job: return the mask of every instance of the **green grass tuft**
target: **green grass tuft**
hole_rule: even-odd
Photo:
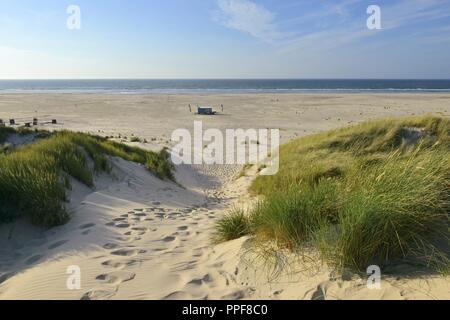
[[[240,238],[251,233],[251,227],[252,225],[251,218],[241,210],[236,209],[228,215],[219,220],[216,225],[216,230],[213,241],[217,243],[224,242]]]

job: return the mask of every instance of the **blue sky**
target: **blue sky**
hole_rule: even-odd
[[[0,0],[0,79],[28,78],[450,78],[450,0],[340,0],[131,0],[127,1],[119,0]],[[366,25],[368,5],[378,5],[381,10],[381,30],[369,30]],[[81,10],[81,30],[70,30],[65,26],[69,16],[66,11],[69,5],[78,5]]]

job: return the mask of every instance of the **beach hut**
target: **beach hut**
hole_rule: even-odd
[[[202,115],[213,115],[216,113],[214,112],[212,107],[198,107],[197,112],[197,114]]]

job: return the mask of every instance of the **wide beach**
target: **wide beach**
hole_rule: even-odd
[[[248,250],[247,237],[217,245],[211,241],[216,221],[235,206],[246,205],[252,201],[247,189],[253,178],[252,174],[239,178],[240,166],[178,166],[175,175],[178,184],[159,180],[147,174],[141,166],[116,159],[114,163],[115,180],[105,175],[97,177],[95,190],[75,184],[68,207],[73,217],[66,225],[48,230],[28,226],[22,221],[0,226],[0,299],[164,299],[391,299],[448,299],[450,290],[449,278],[431,274],[411,274],[408,265],[399,266],[402,276],[386,278],[381,290],[369,290],[365,285],[365,280],[355,275],[335,278],[326,267],[307,270],[294,262],[282,270],[258,268],[260,261]],[[205,128],[229,129],[268,128],[280,129],[282,144],[298,137],[355,124],[366,120],[414,115],[433,114],[448,118],[450,114],[450,93],[342,93],[178,94],[158,94],[0,93],[0,119],[28,122],[35,117],[46,120],[57,119],[59,125],[41,125],[40,129],[78,131],[125,140],[129,144],[152,150],[172,147],[171,135],[174,130],[182,128],[192,130],[195,121],[202,121]],[[67,268],[71,266],[79,266],[82,272],[81,290],[67,290]],[[198,116],[194,114],[197,105],[209,105],[219,112],[216,116]],[[130,142],[132,136],[139,138],[143,142]]]

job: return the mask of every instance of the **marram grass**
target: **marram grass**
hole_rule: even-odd
[[[444,118],[429,116],[405,118],[371,121],[347,128],[305,137],[291,142],[281,147],[279,174],[272,176],[259,176],[253,183],[250,189],[253,193],[262,195],[263,199],[243,218],[240,212],[238,221],[245,221],[246,226],[238,225],[239,230],[246,230],[246,234],[252,234],[259,244],[269,241],[279,247],[298,250],[314,247],[324,261],[338,268],[349,268],[363,270],[372,264],[382,265],[398,259],[410,259],[448,273],[450,251],[450,121]],[[219,227],[226,221],[233,221],[232,217],[228,216],[218,223],[218,238],[228,239],[243,235],[231,229],[232,224],[228,223],[228,228]]]
[[[28,216],[35,225],[50,227],[62,224],[68,221],[70,215],[65,211],[63,203],[67,200],[66,189],[71,189],[69,175],[89,187],[94,186],[94,175],[103,172],[108,173],[112,170],[107,156],[118,157],[145,165],[147,169],[162,179],[173,179],[172,172],[173,168],[164,149],[161,153],[151,152],[129,146],[98,137],[82,133],[60,132],[49,135],[46,139],[38,139],[35,143],[17,148],[9,152],[0,153],[0,222],[8,222],[20,216]],[[0,136],[5,140],[13,131],[0,128]],[[93,162],[93,169],[88,163]]]

